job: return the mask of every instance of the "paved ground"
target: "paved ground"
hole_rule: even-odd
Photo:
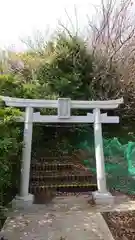
[[[1,233],[1,234],[8,238],[8,240],[20,240],[18,239],[27,240],[76,240],[114,240],[106,224],[99,211],[94,211],[95,207],[90,206],[87,202],[87,196],[77,196],[79,197],[71,196],[73,197],[56,198],[52,203],[47,206],[45,205],[34,205],[30,208],[25,209],[17,210],[11,213],[7,220]]]

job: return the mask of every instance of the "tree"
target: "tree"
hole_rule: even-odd
[[[132,0],[126,0],[119,2],[112,0],[108,0],[106,1],[102,0],[99,8],[100,9],[96,8],[95,21],[90,21],[89,17],[89,34],[88,41],[90,49],[92,49],[93,56],[97,59],[95,67],[95,80],[94,85],[97,85],[98,81],[96,79],[102,79],[101,81],[106,90],[104,91],[105,97],[112,98],[124,97],[124,104],[119,110],[119,114],[127,121],[134,121],[135,98],[134,91],[135,93],[134,75],[135,77],[134,53],[135,49],[134,45],[135,33],[135,19],[133,14],[134,8],[134,4]],[[113,92],[109,90],[114,89]],[[101,90],[98,92],[102,92],[102,88]]]
[[[73,99],[90,99],[90,83],[92,79],[92,71],[93,71],[91,55],[87,48],[85,42],[79,38],[75,37],[71,37],[64,35],[59,35],[57,39],[53,43],[53,47],[50,48],[50,52],[46,61],[39,69],[37,73],[37,77],[40,83],[43,87],[47,84],[51,92],[55,94],[60,97],[69,97]],[[50,46],[50,43],[47,44]]]

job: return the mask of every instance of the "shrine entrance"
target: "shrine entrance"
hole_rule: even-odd
[[[82,101],[72,100],[68,98],[60,98],[57,100],[48,100],[26,99],[6,97],[1,96],[2,100],[5,102],[6,106],[14,107],[25,108],[24,116],[21,116],[15,120],[19,122],[24,122],[24,138],[23,136],[24,145],[22,153],[21,179],[20,192],[18,196],[16,196],[16,200],[20,201],[28,201],[32,203],[34,199],[33,195],[29,193],[30,168],[31,164],[31,155],[33,123],[93,123],[94,133],[95,151],[96,167],[97,185],[98,191],[93,192],[93,196],[97,202],[108,202],[112,198],[111,194],[107,191],[105,170],[104,161],[103,143],[102,134],[102,124],[111,123],[119,123],[119,117],[115,116],[107,116],[107,113],[101,113],[101,110],[114,109],[123,103],[123,99],[112,100],[104,101]],[[57,115],[41,115],[39,111],[34,113],[34,108],[53,108],[57,109]],[[87,113],[87,115],[81,116],[77,116],[71,115],[71,109],[88,109],[88,111],[92,109],[94,113]]]

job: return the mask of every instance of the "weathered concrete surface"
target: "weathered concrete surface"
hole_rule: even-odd
[[[104,220],[99,212],[91,211],[92,207],[91,208],[87,202],[87,198],[83,196],[74,197],[56,198],[52,204],[47,205],[34,205],[30,208],[23,210],[17,210],[8,217],[1,234],[8,238],[8,240],[20,240],[18,239],[27,240],[76,240],[74,239],[81,240],[114,240]]]
[[[23,208],[15,209],[14,211],[10,209],[10,213],[8,210],[8,216],[14,216],[20,214],[18,213],[25,214],[33,214],[39,212],[37,213],[42,214],[42,212],[44,212],[49,211],[47,212],[56,211],[65,212],[69,211],[86,210],[91,212],[92,213],[104,212],[113,211],[124,211],[135,210],[135,200],[132,200],[126,196],[119,196],[115,197],[114,201],[112,204],[100,205],[99,204],[93,205],[89,204],[88,201],[90,199],[90,195],[86,194],[84,195],[73,196],[63,197],[56,197],[51,204],[47,205],[39,204],[34,204],[30,206],[25,206],[25,208],[21,207]]]

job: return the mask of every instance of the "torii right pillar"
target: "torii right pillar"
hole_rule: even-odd
[[[98,191],[92,193],[94,199],[97,204],[106,204],[113,203],[114,197],[107,191],[106,182],[105,166],[104,159],[103,144],[102,131],[102,127],[100,110],[99,108],[95,108],[93,114],[94,112],[94,130],[95,148],[96,168],[97,179],[97,183]]]

